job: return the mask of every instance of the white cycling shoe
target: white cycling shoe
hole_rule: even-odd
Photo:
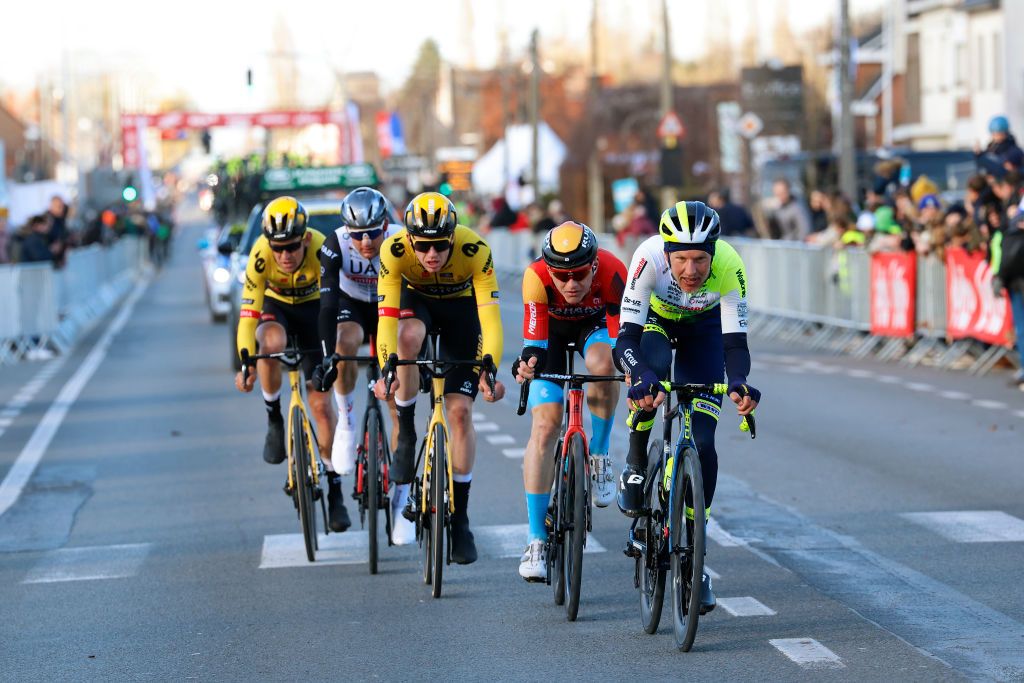
[[[592,455],[590,459],[591,471],[591,488],[593,501],[596,506],[602,508],[606,507],[614,500],[616,493],[616,484],[610,457],[606,455]]]
[[[350,475],[354,472],[358,435],[354,432],[344,430],[336,427],[333,440],[331,461],[337,473],[343,475]],[[339,419],[345,418],[339,415]]]
[[[520,576],[529,582],[545,582],[547,578],[546,555],[545,542],[541,540],[533,540],[526,548],[521,558],[519,569]]]
[[[407,545],[415,542],[415,524],[404,517],[402,511],[407,501],[410,484],[394,485],[392,496],[391,511],[391,521],[392,525],[391,542],[395,545]]]

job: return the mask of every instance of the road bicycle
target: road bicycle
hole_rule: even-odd
[[[315,350],[300,350],[293,338],[283,352],[251,355],[244,348],[241,352],[243,378],[246,382],[252,366],[259,360],[276,360],[286,368],[290,387],[286,441],[288,472],[285,493],[291,497],[298,515],[308,561],[313,563],[318,549],[315,503],[319,501],[325,532],[329,533],[326,511],[320,481],[322,470],[314,425],[309,417],[306,381],[302,368],[304,354],[319,353]]]
[[[635,559],[634,586],[639,590],[641,619],[645,632],[654,634],[661,620],[667,572],[671,574],[671,593],[675,646],[686,653],[692,646],[701,614],[700,597],[704,566],[707,515],[699,455],[692,434],[693,400],[709,395],[724,395],[729,390],[727,384],[689,384],[660,382],[668,394],[663,404],[663,438],[649,445],[647,478],[644,487],[645,510],[641,516],[633,520],[625,550],[626,555]],[[740,428],[756,438],[756,429],[753,415],[747,415]],[[679,436],[673,447],[672,427],[674,420],[680,424]],[[672,406],[672,391],[677,393],[678,405]]]
[[[423,579],[425,584],[431,585],[433,598],[440,598],[444,565],[451,563],[450,530],[450,518],[454,511],[452,460],[449,451],[450,436],[445,414],[444,387],[446,374],[456,368],[469,366],[481,368],[492,391],[494,390],[496,369],[490,355],[485,355],[482,360],[440,360],[439,339],[436,335],[428,335],[426,358],[411,360],[399,360],[396,354],[390,354],[383,369],[386,391],[389,395],[396,368],[405,365],[418,365],[422,375],[430,376],[429,391],[432,408],[432,413],[418,453],[414,472],[423,463],[423,474],[415,480],[410,492],[410,502],[403,514],[411,515],[410,521],[414,521],[417,540],[423,550]]]
[[[565,605],[568,621],[575,621],[578,614],[582,577],[582,563],[587,534],[592,529],[589,446],[582,420],[584,396],[583,384],[594,382],[622,382],[623,376],[574,374],[575,343],[566,345],[567,373],[536,373],[534,379],[568,383],[568,390],[565,394],[562,425],[555,451],[555,475],[548,517],[548,538],[545,544],[547,577],[546,583],[553,586],[555,605]],[[523,415],[527,407],[531,381],[526,379],[521,386],[517,415]]]
[[[330,358],[335,363],[343,361],[366,365],[368,387],[366,407],[362,419],[362,437],[357,445],[354,487],[352,497],[357,502],[361,527],[366,528],[368,533],[368,560],[370,574],[377,574],[379,549],[379,512],[384,512],[386,544],[391,545],[392,515],[389,494],[390,450],[380,404],[373,391],[373,387],[381,376],[377,358],[373,356],[345,356],[335,355]],[[374,339],[371,335],[369,342],[371,351],[376,348]]]

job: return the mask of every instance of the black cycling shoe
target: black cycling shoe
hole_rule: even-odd
[[[351,525],[350,517],[347,510],[343,502],[343,494],[341,488],[341,477],[336,474],[333,478],[329,473],[328,478],[328,492],[327,496],[328,506],[328,523],[332,532],[345,532]]]
[[[473,564],[477,559],[477,552],[474,537],[469,528],[468,520],[461,520],[453,518],[451,521],[451,557],[453,562],[457,564]]]
[[[700,603],[700,614],[704,615],[714,610],[717,604],[715,596],[712,589],[711,580],[710,576],[705,572],[702,577]]]
[[[285,434],[283,419],[272,419],[268,421],[268,425],[263,454],[263,459],[269,464],[279,464],[286,459]]]
[[[620,476],[617,494],[617,503],[621,512],[627,516],[633,518],[640,517],[644,512],[644,494],[645,474],[639,466],[627,464]]]
[[[413,481],[415,474],[415,459],[416,437],[413,431],[400,428],[398,436],[397,447],[393,454],[391,466],[389,470],[389,480],[396,484],[405,484]]]
[[[401,513],[404,518],[411,522],[416,522],[420,512],[420,505],[418,499],[420,487],[418,480],[410,486],[409,493],[406,504],[403,508]]]

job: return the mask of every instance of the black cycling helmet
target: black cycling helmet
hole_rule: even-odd
[[[340,212],[343,223],[346,227],[360,230],[379,227],[387,221],[387,201],[383,194],[371,187],[359,187],[347,195],[342,202]]]
[[[410,235],[419,238],[432,239],[449,238],[454,234],[457,223],[457,217],[454,205],[448,198],[438,192],[426,192],[414,197],[405,210],[405,225]]]
[[[548,267],[557,270],[571,270],[593,263],[597,255],[598,249],[596,236],[588,226],[572,221],[567,221],[551,229],[546,235],[542,249],[543,260]]]

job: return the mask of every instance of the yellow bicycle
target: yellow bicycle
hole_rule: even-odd
[[[416,525],[416,538],[423,550],[423,579],[425,584],[432,586],[432,596],[437,599],[441,594],[443,566],[451,562],[450,532],[450,519],[454,511],[452,467],[449,449],[450,435],[445,415],[444,386],[446,373],[455,368],[470,366],[481,368],[493,392],[496,370],[491,356],[487,355],[481,360],[443,360],[439,358],[438,337],[431,335],[427,345],[427,359],[399,360],[394,353],[387,359],[383,372],[388,394],[395,377],[395,367],[403,365],[417,365],[430,379],[429,391],[432,405],[432,413],[418,454],[415,471],[423,461],[423,475],[417,478],[410,492],[410,503],[402,514]]]
[[[315,502],[319,502],[324,521],[325,532],[329,533],[320,480],[321,466],[315,430],[309,415],[306,388],[306,380],[302,368],[303,352],[292,344],[280,353],[249,355],[245,348],[240,352],[245,380],[257,360],[277,360],[287,369],[290,392],[286,441],[288,477],[284,492],[291,497],[299,518],[308,562],[314,562],[318,547]]]

